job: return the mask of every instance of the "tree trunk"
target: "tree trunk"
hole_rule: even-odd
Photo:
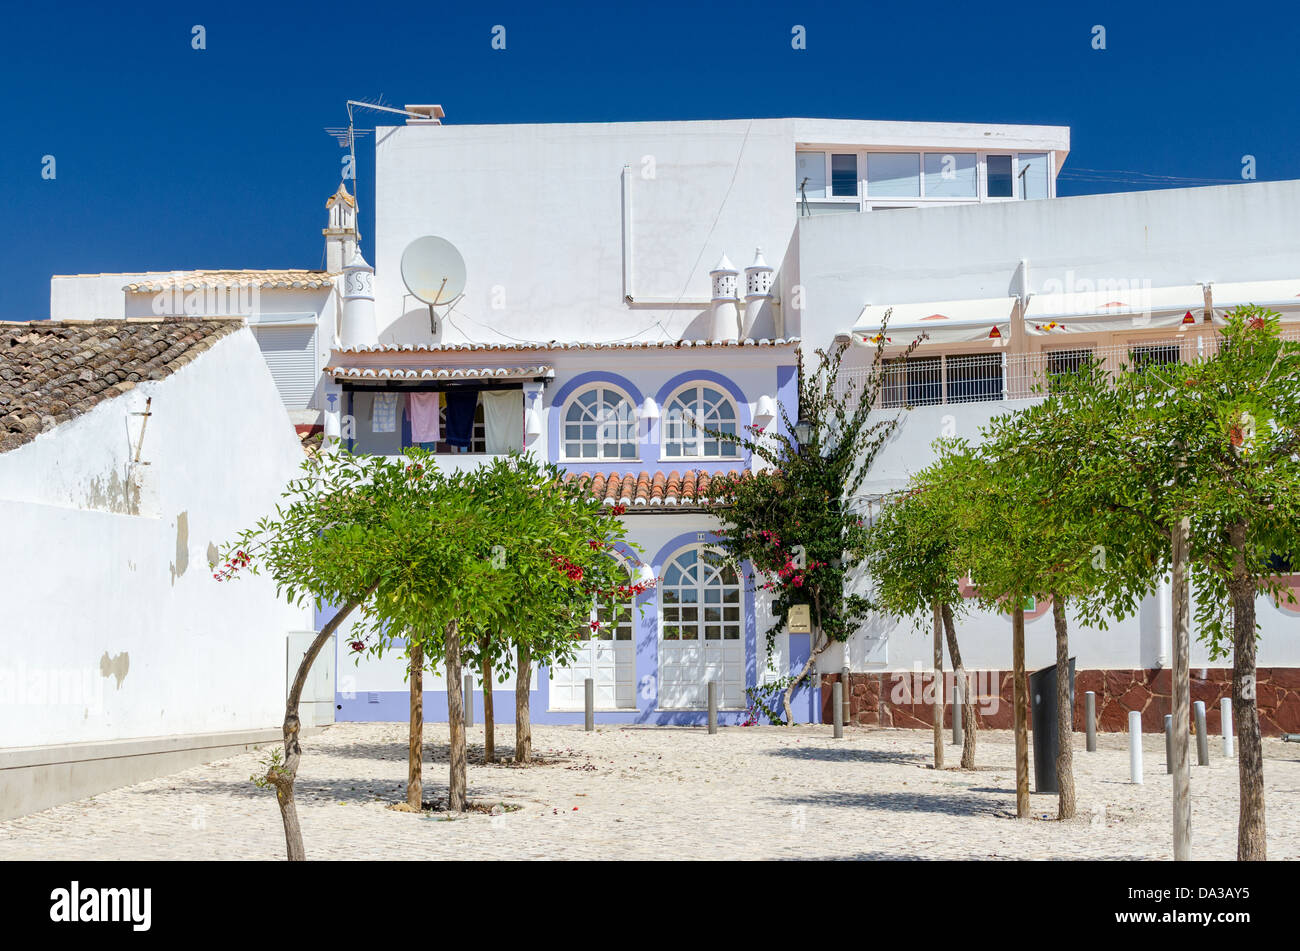
[[[423,675],[424,659],[422,647],[417,640],[411,639],[409,643],[410,713],[410,724],[408,746],[408,771],[407,806],[417,813],[422,810],[422,791],[423,689]]]
[[[1076,814],[1076,797],[1073,770],[1072,744],[1073,740],[1073,709],[1069,665],[1068,628],[1064,601],[1057,595],[1052,594],[1052,607],[1056,640],[1057,724],[1058,754],[1056,760],[1056,776],[1058,787],[1058,819],[1073,819]]]
[[[793,725],[792,698],[794,692],[805,679],[814,666],[818,657],[830,644],[829,639],[824,639],[821,644],[811,651],[809,658],[798,674],[787,687],[782,697],[783,708],[785,715],[785,725]]]
[[[1028,745],[1028,717],[1027,686],[1025,678],[1024,635],[1024,614],[1022,597],[1016,594],[1012,615],[1013,651],[1013,704],[1016,771],[1016,797],[1017,817],[1022,818],[1028,817],[1030,811]]]
[[[943,756],[944,751],[943,730],[944,691],[943,686],[943,643],[941,634],[942,622],[940,604],[936,601],[932,606],[932,627],[934,682],[932,703],[933,749],[934,769],[939,770],[944,767]]]
[[[1247,571],[1245,560],[1246,526],[1238,523],[1230,528],[1231,541],[1235,550],[1232,582],[1234,661],[1232,700],[1235,729],[1237,733],[1240,813],[1239,813],[1238,861],[1262,861],[1266,859],[1265,812],[1261,734],[1256,696],[1256,628],[1254,584]]]
[[[955,630],[954,616],[950,606],[946,604],[941,607],[949,653],[955,673],[955,684],[961,684],[962,698],[963,745],[960,766],[964,769],[973,769],[975,765],[976,743],[976,722],[974,706],[974,695],[962,661]]]
[[[515,762],[523,764],[531,761],[531,727],[529,711],[529,689],[531,674],[531,650],[527,644],[521,642],[517,647],[515,703],[516,736],[515,753]]]
[[[460,637],[457,621],[453,620],[447,624],[445,635],[445,659],[450,747],[449,754],[450,765],[448,795],[448,810],[454,812],[462,812],[466,805],[467,768],[466,739],[460,646]]]
[[[301,757],[299,704],[308,674],[317,656],[342,623],[360,603],[375,590],[377,584],[370,587],[362,599],[347,602],[321,630],[303,657],[288,695],[283,723],[283,761],[279,766],[270,768],[266,776],[266,782],[275,788],[285,834],[288,861],[304,861],[306,856],[294,796],[294,784]]]
[[[493,676],[492,661],[487,652],[488,645],[486,637],[481,644],[483,655],[482,665],[483,673],[484,725],[485,734],[484,745],[484,763],[493,763],[495,756],[494,731]]]
[[[1172,622],[1172,765],[1173,847],[1175,861],[1188,861],[1191,857],[1191,824],[1189,734],[1190,708],[1188,551],[1190,520],[1185,517],[1178,521],[1172,534],[1171,618]]]

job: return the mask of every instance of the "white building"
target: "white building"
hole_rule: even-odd
[[[6,538],[0,557],[5,613],[0,645],[0,817],[17,815],[191,766],[280,738],[287,663],[313,629],[311,613],[282,602],[271,579],[253,577],[218,585],[209,566],[220,546],[273,510],[285,482],[296,475],[304,458],[252,336],[237,320],[118,320],[0,323],[0,519]],[[325,690],[325,710],[312,710],[309,724],[328,714],[333,689],[329,664],[319,667],[314,700]]]
[[[1300,273],[1300,183],[1279,183],[1056,199],[1055,178],[1069,152],[1069,130],[1059,127],[802,119],[468,126],[444,124],[439,106],[412,106],[405,126],[377,128],[374,269],[356,251],[355,206],[336,193],[325,232],[332,251],[312,302],[290,303],[293,290],[263,288],[257,326],[270,314],[311,314],[319,372],[306,405],[363,451],[395,453],[416,441],[434,446],[447,466],[475,465],[489,454],[525,448],[591,479],[602,498],[626,505],[631,538],[642,548],[628,566],[662,578],[639,619],[609,641],[585,644],[573,669],[541,672],[532,704],[539,722],[576,722],[584,677],[596,680],[601,719],[611,722],[697,722],[709,678],[722,683],[725,723],[743,719],[744,687],[799,666],[810,650],[807,635],[780,635],[771,658],[762,650],[769,606],[747,580],[717,569],[711,547],[707,478],[753,465],[680,421],[685,409],[723,428],[770,420],[777,403],[794,406],[796,350],[873,337],[887,308],[899,348],[922,328],[931,338],[890,389],[889,404],[911,404],[899,435],[872,475],[871,492],[889,492],[930,459],[930,441],[947,431],[973,435],[978,423],[1026,398],[1033,374],[1089,347],[1164,360],[1190,354],[1213,327],[1205,315],[1263,295],[1290,315]],[[822,655],[823,671],[849,663],[871,694],[855,713],[873,722],[908,722],[910,706],[879,699],[895,676],[928,659],[928,644],[906,625],[875,618],[847,646]],[[1074,637],[1083,676],[1159,690],[1157,670],[1168,664],[1167,625],[1154,598],[1137,621]],[[403,720],[406,701],[400,662],[340,659],[338,717]],[[454,292],[431,307],[427,285],[402,277],[405,252],[430,235],[454,247],[465,267],[462,288],[453,254],[435,254]],[[1009,635],[1001,618],[980,615],[962,628],[966,665],[999,671],[1007,665]],[[1295,643],[1269,634],[1295,620],[1276,605],[1261,605],[1263,669],[1300,667]],[[197,273],[121,282],[127,307],[156,307],[151,294],[211,278]],[[1029,623],[1029,665],[1052,660],[1040,607]],[[87,306],[79,278],[51,293],[56,316]],[[431,676],[426,701],[435,717],[443,688]],[[817,699],[809,695],[799,717],[818,716]],[[412,432],[411,405],[423,422]]]

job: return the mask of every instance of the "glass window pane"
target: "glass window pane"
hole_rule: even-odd
[[[924,157],[925,169],[925,195],[929,198],[978,198],[977,157],[974,153],[926,153]]]
[[[1008,155],[987,155],[986,159],[987,175],[987,196],[997,198],[1009,198],[1014,196],[1012,174],[1012,157]]]
[[[920,153],[870,153],[867,157],[868,195],[875,197],[920,197]]]
[[[1023,185],[1020,190],[1023,198],[1028,200],[1037,199],[1044,199],[1048,197],[1048,168],[1047,163],[1048,155],[1044,153],[1020,153],[1018,157],[1019,163],[1019,171]]]
[[[804,193],[809,199],[826,197],[825,153],[818,151],[797,151],[796,156],[795,199],[801,198],[800,185],[804,184]]]
[[[832,154],[831,159],[832,187],[832,197],[856,197],[858,192],[857,154]]]

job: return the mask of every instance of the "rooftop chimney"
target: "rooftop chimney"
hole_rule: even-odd
[[[326,239],[326,270],[331,273],[339,273],[356,251],[359,240],[356,215],[357,209],[356,201],[342,182],[336,192],[327,200],[328,226],[322,232]]]

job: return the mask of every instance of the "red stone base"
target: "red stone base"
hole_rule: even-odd
[[[1141,711],[1143,732],[1164,732],[1163,716],[1171,712],[1171,672],[1167,669],[1089,670],[1076,672],[1075,728],[1083,731],[1085,692],[1095,691],[1099,732],[1122,732],[1128,730],[1128,712]],[[933,679],[928,673],[896,672],[851,673],[850,678],[851,724],[931,729],[932,725]],[[1300,668],[1258,668],[1256,694],[1263,734],[1300,733]],[[976,721],[979,728],[1009,729],[1013,726],[1012,673],[970,672],[977,677]],[[1231,668],[1209,668],[1203,680],[1198,669],[1192,671],[1190,700],[1206,702],[1207,730],[1214,735],[1220,732],[1220,698],[1231,696]],[[832,686],[840,675],[822,675],[822,723],[832,722]],[[944,726],[951,728],[952,673],[945,674]]]

